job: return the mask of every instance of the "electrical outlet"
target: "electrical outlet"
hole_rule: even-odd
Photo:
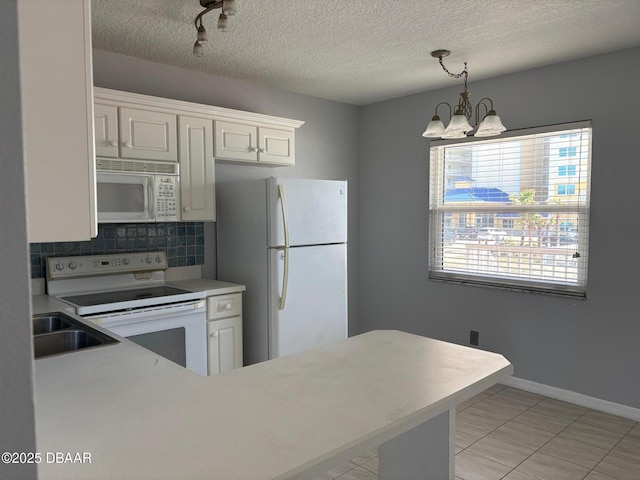
[[[470,333],[470,339],[469,341],[471,345],[478,346],[479,344],[479,332],[477,331],[471,330]]]

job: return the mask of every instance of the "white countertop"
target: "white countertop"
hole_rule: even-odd
[[[236,284],[217,280],[202,278],[168,281],[168,284],[183,288],[192,291],[204,291],[206,296],[221,295],[241,292],[247,289],[244,285]]]
[[[91,453],[91,463],[71,464],[40,463],[39,479],[204,479],[247,480],[302,478],[314,475],[412,428],[512,374],[512,365],[500,355],[396,331],[374,331],[327,346],[239,369],[224,375],[203,378],[129,342],[35,360],[37,443],[39,452]],[[42,298],[39,306],[53,306]]]
[[[44,294],[40,294],[31,296],[32,308],[33,314],[39,314],[59,311],[63,311],[75,314],[75,309],[68,304],[62,301]]]

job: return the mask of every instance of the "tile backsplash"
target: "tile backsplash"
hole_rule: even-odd
[[[170,267],[197,265],[204,265],[204,224],[200,222],[170,222],[166,223],[99,224],[97,237],[89,241],[76,242],[30,243],[31,278],[44,278],[46,274],[46,258],[51,257],[107,254],[125,252],[166,251]]]

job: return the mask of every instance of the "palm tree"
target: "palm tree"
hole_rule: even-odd
[[[521,246],[524,246],[525,242],[525,236],[529,237],[530,240],[533,235],[533,231],[537,229],[538,220],[536,218],[537,214],[527,212],[519,214],[520,216],[516,222],[522,226]],[[535,190],[531,189],[527,189],[515,194],[509,195],[509,200],[515,203],[525,205],[530,205],[535,203]]]
[[[537,239],[538,247],[542,246],[543,242],[550,243],[551,239],[551,231],[553,226],[558,244],[559,244],[559,222],[557,216],[553,215],[546,217],[538,213],[523,212],[517,221],[523,228],[523,233],[521,237],[521,246],[524,246],[525,240],[525,230],[530,243],[535,231]],[[531,189],[526,189],[517,194],[513,194],[508,197],[514,203],[525,205],[532,205],[538,203],[535,198],[535,190]],[[553,203],[560,203],[556,199]]]

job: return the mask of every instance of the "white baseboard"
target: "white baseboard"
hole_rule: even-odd
[[[640,422],[640,409],[608,401],[567,390],[558,388],[515,377],[510,377],[501,382],[501,384],[544,396],[571,403],[591,409],[618,416]]]

